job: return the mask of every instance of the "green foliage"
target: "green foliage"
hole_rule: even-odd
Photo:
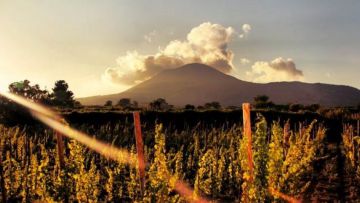
[[[318,104],[310,104],[312,105],[305,106],[305,109],[312,112],[316,112],[322,107]]]
[[[268,172],[267,177],[268,186],[278,191],[282,190],[281,189],[279,182],[283,174],[282,173],[282,168],[284,161],[285,148],[285,144],[284,142],[285,140],[283,134],[283,130],[278,122],[275,122],[272,127],[271,134],[271,138],[269,146],[268,154],[267,171]]]
[[[204,195],[210,196],[215,193],[216,189],[216,181],[217,163],[215,155],[213,150],[212,149],[208,149],[204,155],[201,158],[199,162],[199,166],[196,177],[195,182],[195,192],[197,195],[201,195],[206,194]]]
[[[138,108],[138,102],[136,101],[131,101],[131,99],[129,98],[124,98],[120,99],[117,103],[116,106],[118,106],[123,110],[133,110]]]
[[[29,84],[32,83],[28,80],[23,80],[25,81],[15,82],[10,84],[9,87],[9,92],[25,97],[33,101],[45,104],[49,104],[50,102],[50,98],[48,91],[44,90],[42,90],[38,84],[32,85]]]
[[[243,202],[248,202],[255,201],[256,196],[255,195],[256,189],[254,184],[253,183],[253,172],[250,167],[251,167],[250,162],[249,164],[248,147],[249,139],[246,135],[242,135],[242,139],[239,143],[238,152],[239,154],[242,173],[242,182],[241,189],[242,187],[241,200]]]
[[[308,194],[316,180],[312,179],[312,175],[316,172],[314,167],[318,159],[324,156],[324,140],[326,132],[324,128],[314,122],[295,131],[288,124],[281,126],[279,122],[275,122],[270,126],[263,117],[259,116],[254,126],[252,144],[254,171],[252,181],[250,177],[250,171],[247,153],[248,147],[248,138],[242,135],[242,127],[237,125],[218,128],[207,128],[199,126],[193,129],[173,130],[157,125],[154,133],[153,129],[144,131],[145,156],[147,161],[145,194],[141,197],[138,169],[105,158],[91,151],[76,141],[65,139],[65,167],[60,169],[54,137],[54,133],[50,130],[41,128],[6,128],[0,125],[0,170],[0,174],[4,183],[4,187],[0,186],[0,193],[5,193],[9,202],[31,202],[35,201],[58,202],[184,202],[185,198],[181,197],[174,191],[173,184],[175,179],[185,180],[195,191],[195,195],[207,197],[212,200],[235,202],[282,202],[279,197],[270,195],[268,191],[269,187],[286,194],[300,198]],[[89,132],[95,137],[119,147],[127,149],[133,154],[135,153],[133,129],[126,122],[113,125],[108,124],[98,125],[84,125],[79,127],[82,131]],[[353,178],[355,189],[359,173],[359,140],[353,130],[344,130],[343,136],[344,142],[343,154],[346,159],[345,168]]]
[[[59,107],[73,107],[77,104],[75,100],[74,101],[74,96],[73,92],[69,90],[69,87],[67,83],[63,80],[60,80],[55,82],[55,86],[54,86],[52,95],[53,99],[52,100],[52,104]]]
[[[155,137],[155,145],[154,160],[151,166],[149,172],[150,184],[149,191],[150,189],[152,195],[150,196],[153,201],[157,200],[161,202],[165,202],[168,200],[169,190],[169,179],[170,175],[167,164],[167,159],[165,153],[165,136],[162,131],[163,126],[161,124],[156,126]]]
[[[268,189],[268,185],[266,179],[267,175],[267,171],[266,167],[268,160],[268,145],[267,141],[268,137],[267,132],[267,123],[264,117],[260,115],[259,117],[258,115],[258,121],[256,124],[256,129],[255,134],[253,140],[253,149],[254,171],[254,184],[256,192],[255,197],[256,195],[255,201],[258,202],[264,202],[266,199],[268,195],[267,193]]]
[[[169,110],[173,107],[172,106],[168,104],[166,100],[162,98],[159,98],[149,103],[149,107],[151,110],[158,111],[164,111]]]
[[[313,121],[309,126],[305,127],[301,127],[299,131],[296,135],[293,132],[290,138],[288,147],[284,149],[288,152],[285,155],[282,167],[282,172],[283,174],[279,181],[279,187],[286,193],[292,195],[297,195],[302,193],[307,190],[307,189],[310,184],[308,175],[314,172],[313,164],[318,157],[323,155],[322,150],[324,146],[323,139],[325,138],[325,134],[326,130],[320,126],[316,133],[314,137],[312,137],[314,130],[314,126],[317,121]]]
[[[51,96],[48,91],[41,89],[39,85],[35,84],[36,85],[31,85],[29,80],[23,80],[25,81],[16,82],[9,84],[9,92],[26,98],[35,102],[49,105],[51,102]],[[13,125],[12,123],[20,123],[27,120],[31,120],[31,116],[26,109],[15,103],[0,95],[0,122],[3,123]]]
[[[110,107],[113,106],[113,102],[110,100],[109,100],[105,102],[104,106]]]
[[[270,108],[270,107],[274,106],[273,102],[269,101],[269,97],[266,95],[259,95],[255,97],[254,100],[255,103],[254,104],[255,108],[260,109],[266,108]]]
[[[221,108],[221,104],[219,102],[213,101],[214,102],[205,103],[204,107],[205,109],[216,110],[220,110]]]
[[[304,110],[305,106],[304,108],[304,105],[300,104],[290,104],[289,107],[289,111],[296,112],[300,112],[298,111]]]
[[[120,107],[125,109],[126,108],[130,108],[131,106],[131,99],[127,98],[123,98],[119,100],[117,104],[117,106],[121,106]]]
[[[184,108],[186,110],[195,110],[195,106],[190,104],[186,104]]]
[[[266,178],[267,176],[267,171],[266,166],[268,161],[267,126],[266,119],[262,116],[258,116],[258,120],[256,123],[256,130],[252,140],[252,148],[253,154],[252,158],[254,167],[253,172],[251,171],[248,156],[248,141],[248,137],[244,135],[241,142],[240,147],[241,166],[243,170],[243,181],[242,188],[243,190],[242,201],[249,202],[264,202],[268,195],[267,190],[268,190]]]
[[[345,172],[349,177],[353,177],[352,181],[350,182],[349,189],[347,192],[353,195],[354,194],[358,194],[360,191],[359,187],[360,181],[360,136],[356,135],[355,136],[354,129],[351,125],[345,125],[343,130],[342,137],[343,144],[342,153],[344,154],[345,160],[344,168]],[[357,200],[360,200],[360,196],[359,196]]]

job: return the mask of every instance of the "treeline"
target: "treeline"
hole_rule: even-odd
[[[127,111],[139,110],[158,111],[207,111],[211,110],[220,111],[232,111],[241,110],[241,106],[222,106],[220,102],[214,101],[205,103],[204,105],[200,105],[196,106],[191,104],[187,104],[182,107],[175,106],[170,104],[163,98],[159,98],[152,101],[147,105],[139,105],[137,101],[133,101],[129,98],[121,98],[115,105],[111,100],[107,101],[104,105],[105,109],[100,106],[84,107],[84,110],[104,111],[108,110],[114,111],[118,110]],[[360,113],[360,105],[353,107],[324,107],[318,104],[314,104],[306,105],[294,103],[284,104],[276,104],[270,100],[269,96],[263,95],[259,95],[253,99],[252,104],[253,109],[260,110],[264,110],[282,112],[305,113],[316,113],[324,116],[328,118],[335,118],[348,117],[355,113]]]
[[[282,202],[281,198],[270,191],[277,191],[305,201],[310,201],[313,185],[317,184],[317,180],[313,178],[318,162],[326,157],[326,142],[328,134],[325,129],[315,121],[308,125],[304,125],[297,129],[292,129],[289,124],[282,125],[278,122],[268,123],[263,117],[259,115],[254,129],[252,142],[254,169],[252,174],[249,167],[247,136],[242,135],[242,126],[234,125],[230,127],[204,128],[197,127],[180,130],[171,130],[158,124],[155,129],[144,131],[145,156],[147,161],[146,174],[146,184],[144,196],[140,195],[139,175],[136,168],[131,168],[127,165],[109,160],[91,151],[77,142],[72,140],[65,139],[65,167],[61,169],[57,156],[53,131],[46,129],[25,129],[17,127],[11,128],[0,127],[1,164],[0,171],[3,183],[1,187],[1,194],[6,196],[7,200],[11,202],[23,201],[28,202],[37,200],[41,201],[100,202],[130,202],[134,201],[155,202],[182,202],[186,200],[179,196],[168,181],[167,174],[172,174],[179,179],[183,180],[195,189],[193,194],[222,202],[244,201],[249,202]],[[346,200],[355,202],[360,200],[357,190],[360,183],[359,138],[352,127],[345,129],[343,133],[344,143],[343,153],[346,158],[345,168],[352,180],[347,187],[352,193],[347,193]],[[135,153],[135,143],[132,127],[123,123],[119,123],[115,125],[81,125],[80,129],[102,140]]]
[[[176,107],[168,103],[165,99],[161,98],[156,99],[151,102],[146,106],[142,106],[141,109],[137,101],[133,101],[129,98],[122,98],[114,105],[111,100],[106,101],[104,105],[106,107],[119,107],[123,110],[145,109],[149,110],[158,111],[181,110],[191,110],[195,111],[195,110],[199,111],[210,110],[238,110],[242,108],[239,106],[229,106],[223,107],[220,102],[214,101],[205,103],[204,105],[200,105],[196,106],[191,104],[187,104],[182,107]],[[265,95],[260,95],[255,97],[252,104],[254,108],[259,109],[275,110],[279,111],[294,112],[306,112],[304,111],[312,112],[316,112],[322,107],[318,104],[307,105],[295,104],[289,104],[283,105],[275,104],[271,101],[269,101],[269,97]]]
[[[66,107],[73,108],[77,106],[81,106],[79,102],[75,101],[73,92],[69,90],[68,84],[63,80],[56,81],[50,93],[48,90],[41,89],[38,84],[32,85],[29,80],[23,80],[25,81],[15,82],[10,84],[8,88],[9,92],[26,98],[38,103],[44,104],[49,106]],[[5,98],[0,96],[0,104],[5,105],[11,102]]]
[[[41,89],[38,84],[32,85],[29,80],[23,80],[25,81],[15,82],[10,84],[8,88],[10,93],[24,97],[34,102],[38,103],[55,108],[68,108],[75,109],[80,107],[81,105],[79,102],[75,101],[73,92],[69,90],[68,84],[63,80],[56,81],[50,93],[48,90]],[[25,123],[33,119],[26,109],[6,98],[0,95],[0,123],[15,125],[19,123]]]
[[[236,111],[241,110],[241,106],[223,106],[217,101],[208,102],[203,105],[196,106],[191,104],[187,104],[182,107],[177,107],[168,103],[165,99],[161,98],[156,99],[146,105],[141,105],[136,101],[129,98],[120,98],[116,103],[110,100],[105,102],[104,106],[82,106],[79,102],[74,99],[74,93],[69,89],[69,85],[63,80],[56,81],[53,88],[50,91],[42,89],[37,84],[33,85],[27,80],[16,82],[9,85],[9,92],[25,97],[35,102],[43,104],[56,109],[61,112],[88,112],[131,111],[153,111],[162,112],[203,111]],[[257,110],[266,111],[282,112],[303,113],[315,113],[327,118],[334,119],[348,119],[360,115],[360,104],[356,107],[337,107],[331,108],[323,107],[318,104],[305,105],[299,104],[274,104],[267,95],[260,95],[255,97],[252,103],[252,108]],[[0,109],[3,109],[0,113],[0,123],[15,125],[18,123],[26,123],[32,119],[25,109],[3,97],[0,96]]]
[[[51,91],[41,89],[39,84],[31,85],[29,80],[26,80],[12,83],[8,86],[9,92],[25,97],[35,102],[60,108],[76,109],[87,108],[81,105],[82,104],[74,99],[74,93],[69,90],[69,86],[66,81],[62,80],[56,81]],[[103,106],[115,110],[143,110],[162,111],[185,110],[201,111],[208,110],[238,110],[242,108],[239,106],[222,106],[220,102],[216,101],[210,101],[202,105],[196,106],[192,104],[187,104],[182,107],[175,107],[174,105],[170,104],[163,98],[159,98],[155,99],[146,105],[141,105],[136,101],[129,98],[119,98],[119,100],[115,102],[111,100],[106,101]],[[315,112],[330,116],[338,116],[338,115],[350,112],[360,112],[360,102],[357,106],[351,107],[326,108],[318,104],[305,105],[296,103],[282,104],[276,104],[270,100],[270,98],[266,95],[259,95],[254,97],[252,103],[253,108],[257,109],[281,111],[286,112]],[[0,96],[0,107],[3,106],[8,105],[9,101]],[[97,106],[98,110],[101,106]]]

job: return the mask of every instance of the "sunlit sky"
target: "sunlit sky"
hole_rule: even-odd
[[[55,81],[62,79],[66,80],[77,97],[87,96],[120,92],[129,87],[122,84],[113,84],[102,77],[106,69],[110,67],[122,68],[117,62],[118,57],[125,56],[128,51],[136,51],[143,55],[156,54],[174,40],[184,41],[191,30],[206,22],[232,28],[236,31],[236,35],[228,44],[228,48],[235,55],[232,60],[235,76],[244,80],[256,81],[247,74],[258,61],[270,62],[279,57],[292,59],[297,69],[302,70],[304,82],[318,82],[349,85],[360,89],[360,1],[356,0],[339,1],[335,0],[319,1],[307,0],[301,1],[295,0],[249,1],[231,0],[224,1],[212,0],[151,0],[94,1],[88,0],[66,1],[35,1],[0,0],[0,90],[5,90],[11,82],[28,79],[44,88],[51,89]],[[251,29],[245,38],[238,37],[243,31],[243,24],[251,25]]]

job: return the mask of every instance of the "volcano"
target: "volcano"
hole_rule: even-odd
[[[354,106],[360,103],[360,90],[349,86],[317,83],[291,82],[274,82],[263,84],[243,81],[229,75],[224,74],[209,66],[202,64],[194,63],[185,65],[176,69],[166,70],[139,84],[123,92],[117,94],[79,98],[78,100],[84,105],[103,105],[107,100],[111,100],[116,103],[120,98],[130,98],[137,101],[141,104],[146,104],[158,98],[164,98],[171,104],[178,106],[182,106],[186,104],[201,105],[208,102],[215,101],[219,102],[224,106],[229,106],[231,105],[238,106],[245,102],[252,102],[254,98],[259,95],[266,95],[270,97],[270,100],[277,104],[282,104],[297,103],[306,105],[311,104],[319,104],[325,106]]]

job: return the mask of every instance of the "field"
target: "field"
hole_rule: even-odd
[[[315,114],[299,114],[264,111],[251,111],[252,125],[252,160],[250,165],[248,154],[248,137],[243,135],[242,111],[206,111],[202,112],[186,111],[184,112],[142,112],[141,117],[146,165],[145,170],[145,188],[142,192],[138,167],[132,167],[124,162],[111,160],[91,150],[73,139],[64,138],[64,166],[59,161],[56,136],[54,131],[37,122],[31,122],[10,127],[0,126],[1,152],[1,190],[2,198],[10,202],[31,202],[36,200],[51,202],[183,202],[189,201],[246,202],[307,202],[311,201],[324,202],[334,201],[353,202],[360,202],[360,170],[359,151],[360,139],[356,120],[328,119]],[[63,113],[69,125],[115,147],[129,150],[131,157],[136,157],[136,146],[132,113],[97,112],[77,113]],[[190,196],[178,195],[173,179],[185,181],[193,190]]]
[[[0,0],[0,203],[34,202],[85,203],[105,202],[186,203],[360,203],[360,14],[360,1],[256,1],[248,0],[236,1],[196,0],[168,1],[160,0],[84,1],[42,1],[35,5],[32,1]]]

